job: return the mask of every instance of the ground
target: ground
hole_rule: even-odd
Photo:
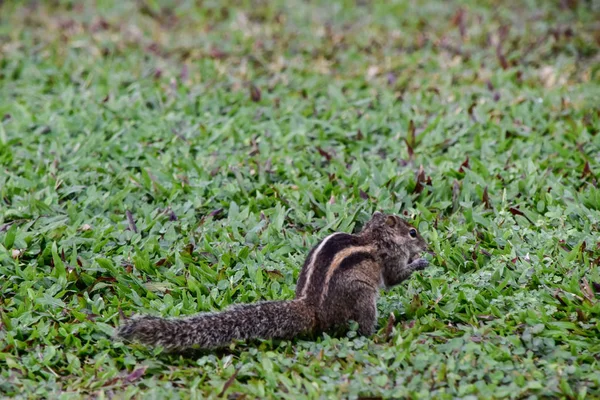
[[[71,1],[49,1],[0,1],[0,395],[49,398],[106,397],[352,398],[363,397],[459,398],[600,397],[600,111],[600,6],[595,1],[314,1]],[[353,232],[376,210],[402,214],[418,227],[432,248],[431,267],[381,296],[377,334],[360,338],[353,329],[345,336],[306,340],[239,342],[223,350],[190,355],[167,355],[159,350],[112,341],[111,335],[121,319],[136,314],[175,316],[223,309],[231,304],[292,297],[304,256],[319,239],[335,231]]]

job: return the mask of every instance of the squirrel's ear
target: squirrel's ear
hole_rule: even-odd
[[[393,216],[391,215],[387,216],[387,217],[385,221],[386,225],[391,226],[389,227],[393,227],[396,225],[397,221],[397,219]]]

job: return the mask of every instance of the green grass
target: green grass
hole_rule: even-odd
[[[137,397],[354,398],[362,396],[428,398],[600,398],[600,64],[600,9],[594,1],[426,1],[356,2],[255,1],[205,2],[202,9],[191,1],[81,2],[0,2],[0,397]],[[194,356],[169,355],[137,345],[116,344],[110,338],[122,315],[145,313],[174,316],[224,308],[234,303],[291,298],[304,256],[319,239],[333,232],[356,230],[375,210],[403,213],[417,225],[436,253],[430,268],[381,296],[378,332],[372,337],[318,337],[316,341],[256,341]],[[386,335],[387,316],[393,311],[397,321],[391,335]]]

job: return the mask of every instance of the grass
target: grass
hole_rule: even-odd
[[[202,8],[191,1],[77,2],[0,2],[0,397],[109,397],[352,398],[363,397],[456,398],[600,398],[600,111],[600,7],[593,1],[430,1],[354,2],[254,1],[204,2]],[[292,298],[302,261],[311,246],[331,232],[356,230],[375,210],[402,213],[417,225],[436,253],[429,268],[381,297],[378,331],[373,337],[360,337],[353,331],[340,338],[321,336],[315,341],[257,341],[195,356],[167,355],[158,350],[112,342],[110,338],[121,317],[144,313],[174,316],[224,308],[233,303]],[[387,336],[387,316],[393,312],[398,322]]]

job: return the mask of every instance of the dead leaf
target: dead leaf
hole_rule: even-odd
[[[102,387],[109,387],[115,384],[119,381],[120,378],[117,376],[108,380],[103,383]]]
[[[369,200],[369,195],[361,189],[360,191],[359,189],[359,196],[364,200]]]
[[[166,258],[162,258],[158,260],[155,265],[157,266],[161,266],[165,264],[167,261],[167,259]]]
[[[583,277],[580,286],[583,294],[586,299],[593,303],[595,302],[595,298],[594,293],[591,288],[587,279],[587,278]]]
[[[223,209],[221,208],[219,209],[214,210],[207,215],[210,217],[214,217],[222,213]]]
[[[510,206],[509,211],[512,215],[518,215],[523,217],[533,224],[533,222],[527,215],[517,208],[515,207],[511,207]]]
[[[317,147],[317,150],[321,156],[323,156],[328,161],[330,161],[332,158],[331,154],[319,147]]]
[[[460,35],[463,41],[466,35],[465,15],[465,11],[462,7],[457,10],[452,20],[453,25],[458,27],[459,29]]]
[[[475,261],[477,260],[477,253],[479,249],[481,243],[477,242],[474,249],[473,250],[471,256],[472,260]]]
[[[148,367],[146,366],[142,366],[139,368],[137,368],[124,378],[124,381],[130,383],[135,381],[142,377],[145,373],[145,372]]]
[[[512,215],[518,215],[523,217],[533,224],[533,223],[526,214],[525,215],[522,211],[515,207],[511,207],[510,206],[509,211]]]
[[[232,385],[236,378],[240,370],[240,368],[236,368],[234,372],[230,378],[226,381],[221,392],[219,393],[217,397],[222,397],[225,393],[228,388]]]
[[[559,290],[556,290],[554,294],[555,299],[557,299],[561,304],[561,305],[566,307],[568,306],[567,304],[560,295]]]
[[[496,55],[503,70],[504,68],[504,70],[508,69],[509,65],[503,53],[502,54],[501,41],[496,47]]]
[[[431,179],[427,180],[424,170],[423,166],[421,165],[420,164],[419,170],[416,177],[416,185],[413,191],[413,193],[421,193],[428,182],[431,183]]]
[[[250,87],[250,96],[252,101],[255,102],[259,102],[261,99],[261,92],[259,88],[253,84],[251,84]]]
[[[470,169],[469,161],[469,157],[467,156],[465,160],[461,165],[459,169],[460,174],[465,172],[464,169]]]
[[[589,161],[586,160],[582,173],[581,178],[582,179],[588,175],[592,174],[591,173],[591,169],[590,166]]]
[[[97,317],[100,315],[91,313],[86,313],[86,319],[90,321],[95,322]]]
[[[134,233],[138,233],[138,230],[131,212],[128,210],[126,210],[126,215],[129,225],[130,230],[134,232]]]
[[[476,103],[474,102],[469,106],[468,110],[468,114],[473,122],[477,123],[478,121],[474,114],[474,109],[476,105]]]
[[[486,186],[483,193],[482,197],[482,201],[484,204],[486,208],[490,209],[491,207],[490,201],[488,193],[488,187]]]

